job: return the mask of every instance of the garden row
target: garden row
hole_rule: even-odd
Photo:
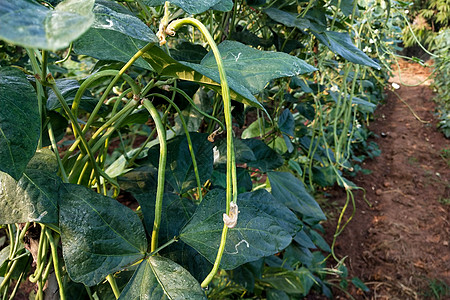
[[[174,1],[170,4],[157,0],[125,1],[0,1],[0,50],[0,220],[8,238],[0,239],[0,296],[13,299],[20,283],[27,279],[36,285],[36,299],[43,299],[53,281],[63,300],[81,296],[93,299],[133,299],[141,297],[179,299],[229,299],[234,298],[298,299],[314,290],[331,297],[330,274],[340,276],[342,287],[351,282],[360,288],[367,289],[357,278],[346,278],[346,268],[322,237],[325,215],[313,196],[322,188],[338,184],[347,191],[349,207],[356,187],[348,178],[362,170],[360,164],[364,159],[379,154],[376,145],[367,141],[370,132],[365,128],[382,96],[404,19],[401,4],[375,1],[234,1]],[[117,202],[117,198],[138,201],[136,211]],[[336,268],[327,268],[326,258],[332,256],[338,263]],[[339,223],[335,237],[346,225]]]

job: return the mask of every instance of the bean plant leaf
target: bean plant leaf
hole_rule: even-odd
[[[340,0],[332,0],[331,3],[333,5],[337,7],[339,6],[340,10],[344,13],[344,15],[348,17],[349,15],[353,13],[354,4],[354,0],[338,1]],[[357,16],[359,15],[359,11],[357,6],[356,8],[355,15]]]
[[[0,285],[2,281],[1,279],[6,275],[7,265],[9,261],[9,258],[11,245],[9,245],[0,250]]]
[[[210,262],[193,248],[180,240],[159,251],[159,254],[176,262],[189,271],[192,276],[201,282],[210,272],[213,266]]]
[[[21,71],[15,68],[5,67],[7,68],[0,68],[0,164],[0,171],[7,173],[15,179],[19,180],[28,163],[35,153],[40,135],[41,125],[36,94],[34,89]]]
[[[190,299],[206,299],[206,295],[197,281],[188,271],[176,263],[164,257],[158,256],[151,256],[140,263],[138,268],[129,282],[122,292],[119,298],[125,300],[148,299],[175,299],[179,300]]]
[[[234,138],[233,141],[235,152],[235,159],[237,164],[247,163],[252,161],[256,161],[256,158],[251,148],[244,143],[242,139]],[[216,138],[214,144],[217,148],[214,150],[217,156],[217,151],[219,156],[215,158],[214,163],[217,164],[225,164],[227,159],[227,148],[226,137],[222,138]]]
[[[59,188],[62,182],[56,174],[57,168],[57,164],[55,154],[49,150],[39,150],[29,163],[22,177],[17,181],[6,173],[0,172],[0,182],[2,187],[0,190],[0,224],[6,224],[32,222],[49,223],[58,223],[58,210]]]
[[[121,11],[113,7],[114,3],[102,2],[96,3],[93,11],[95,15],[95,21],[90,29],[74,43],[74,51],[79,54],[88,55],[101,60],[114,60],[123,62],[127,62],[136,52],[149,43],[156,43],[157,39],[154,33],[138,18],[130,14],[125,11]],[[135,63],[136,66],[150,70],[154,69],[140,57]]]
[[[232,0],[199,0],[195,1],[187,0],[171,0],[170,3],[175,5],[179,7],[189,14],[197,14],[202,13],[210,9],[222,11],[228,11],[232,9],[233,5]],[[165,0],[144,0],[143,2],[150,6],[159,6],[164,4]]]
[[[244,139],[242,140],[253,152],[256,159],[257,160],[248,162],[248,166],[259,169],[265,172],[275,169],[282,166],[285,160],[275,151],[266,145],[263,141],[256,139]]]
[[[26,47],[50,50],[56,50],[68,47],[70,43],[82,35],[90,27],[94,20],[94,16],[92,10],[94,4],[94,0],[66,0],[57,5],[53,10],[47,8],[32,1],[20,0],[12,1],[4,0],[0,0],[0,33],[0,38],[10,43]]]
[[[264,109],[253,95],[263,90],[266,84],[271,80],[282,77],[288,77],[311,72],[317,70],[299,58],[283,53],[263,51],[257,50],[235,41],[225,41],[218,46],[227,75],[227,79],[230,89],[235,92],[233,98],[244,103]],[[149,50],[144,57],[152,66],[156,71],[162,75],[171,76],[190,81],[194,81],[205,84],[216,91],[220,92],[220,77],[212,50],[203,58],[200,64],[176,61],[156,46]]]
[[[288,27],[295,27],[301,30],[307,29],[310,25],[310,21],[308,19],[304,18],[299,18],[298,15],[288,12],[273,8],[269,8],[264,10],[264,11],[269,17],[275,21],[280,23]]]
[[[264,190],[259,190],[251,193],[245,193],[238,195],[239,214],[237,224],[234,228],[229,229],[224,254],[221,261],[221,267],[225,269],[233,269],[247,262],[254,261],[262,257],[272,255],[287,247],[291,242],[294,235],[300,230],[301,224],[295,214]],[[180,239],[195,249],[211,262],[214,262],[220,242],[223,225],[223,214],[225,210],[225,190],[213,190],[208,193],[200,204],[190,221],[181,232]]]
[[[285,53],[265,51],[261,51],[250,47],[238,42],[226,40],[218,46],[224,65],[227,75],[231,77],[247,88],[253,94],[260,92],[270,80],[283,77],[290,77],[315,71],[317,69],[296,57]],[[202,67],[217,71],[217,63],[211,50],[203,59],[201,63]]]
[[[99,194],[83,186],[71,184],[64,184],[60,190],[60,224],[63,255],[69,275],[73,281],[81,282],[89,286],[96,285],[109,274],[116,272],[144,257],[147,247],[147,242],[144,229],[139,218],[132,210],[113,199]]]
[[[233,1],[231,0],[220,0],[218,3],[211,7],[211,9],[221,11],[225,11],[223,12],[230,11],[233,7]]]
[[[303,215],[303,221],[310,223],[316,223],[326,218],[319,205],[311,195],[305,189],[303,182],[290,173],[286,172],[268,172],[268,174],[273,196],[283,202],[288,207],[293,210],[298,212]]]
[[[320,42],[327,46],[331,51],[341,56],[347,60],[354,63],[368,66],[379,70],[380,68],[379,64],[374,61],[352,43],[351,39],[348,33],[340,32],[326,31],[322,33],[314,32],[313,33],[317,38]]]
[[[165,179],[168,182],[175,192],[182,193],[197,186],[192,159],[189,150],[189,145],[186,136],[178,136],[168,141],[167,146],[167,158]],[[201,184],[210,178],[213,170],[213,144],[207,140],[207,134],[194,133],[190,133],[190,136],[197,163],[198,170]],[[159,145],[149,149],[148,156],[152,165],[157,167],[159,163]]]
[[[296,270],[288,270],[284,268],[269,268],[265,269],[261,281],[270,285],[275,289],[283,291],[287,293],[296,295],[301,294],[306,295],[314,284],[314,278],[310,271],[306,267],[302,267]]]
[[[172,77],[188,81],[198,82],[216,91],[216,92],[221,93],[220,78],[218,71],[212,69],[204,68],[199,64],[190,63],[182,61],[178,62],[156,45],[150,49],[142,56],[160,75]],[[231,90],[231,97],[239,101],[258,108],[265,110],[264,108],[247,88],[240,84],[239,80],[236,80],[229,76],[227,78],[229,87]]]
[[[159,236],[159,244],[163,244],[178,235],[183,226],[185,225],[193,214],[196,207],[191,200],[184,198],[180,198],[180,196],[174,193],[165,193],[163,199],[160,228],[158,238]],[[148,194],[134,192],[133,195],[139,203],[144,217],[144,223],[148,233],[153,230],[156,193]]]
[[[295,125],[295,121],[293,116],[289,109],[285,109],[280,116],[278,120],[278,126],[282,133],[292,137],[296,134],[294,134]]]

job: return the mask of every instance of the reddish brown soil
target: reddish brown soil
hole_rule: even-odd
[[[450,293],[434,298],[431,289],[439,286],[430,282],[444,281],[450,287],[450,158],[443,159],[442,155],[445,148],[450,152],[450,141],[436,130],[435,103],[431,100],[434,96],[428,82],[416,87],[401,86],[396,92],[425,123],[419,121],[402,101],[390,90],[387,99],[376,111],[374,120],[370,125],[370,129],[378,136],[375,140],[382,152],[380,156],[365,162],[363,167],[372,171],[369,175],[359,175],[351,180],[366,191],[366,200],[372,204],[370,208],[364,200],[362,191],[355,192],[357,213],[354,218],[342,234],[338,237],[335,249],[337,256],[341,258],[347,256],[345,263],[349,271],[349,277],[357,276],[372,290],[365,294],[351,286],[347,292],[356,299],[450,299]],[[411,85],[425,79],[429,73],[426,69],[414,64],[401,62],[402,79]],[[333,191],[333,197],[329,201],[345,202],[345,191]],[[334,228],[336,220],[333,224],[327,224],[327,228]],[[338,299],[349,299],[349,296],[341,295]],[[399,83],[399,78],[395,77],[390,81]]]

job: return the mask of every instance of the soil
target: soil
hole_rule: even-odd
[[[362,167],[371,171],[368,175],[361,174],[351,179],[354,183],[365,190],[366,202],[361,191],[355,191],[356,214],[344,231],[338,238],[335,249],[336,255],[340,258],[346,257],[345,264],[349,271],[349,278],[356,276],[366,284],[370,291],[365,293],[349,284],[348,293],[356,299],[450,299],[450,140],[446,139],[436,128],[435,104],[432,100],[434,96],[429,81],[417,86],[409,86],[401,84],[398,75],[390,79],[401,86],[395,92],[390,91],[384,104],[377,108],[374,119],[369,128],[377,135],[374,139],[381,151],[381,155],[364,163]],[[407,84],[416,84],[426,79],[430,73],[429,69],[410,63],[402,61],[400,67],[402,71],[401,78]],[[334,189],[328,201],[336,201],[342,205],[346,199],[345,191]],[[325,225],[329,229],[328,240],[331,244],[333,232],[336,224],[336,219]],[[336,299],[352,299],[349,295],[338,291]],[[410,109],[421,119],[416,118]],[[350,213],[346,213],[347,220]]]

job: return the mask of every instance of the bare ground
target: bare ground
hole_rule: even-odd
[[[358,276],[372,291],[365,293],[352,287],[348,291],[354,299],[450,299],[450,289],[447,296],[445,290],[450,288],[450,155],[446,156],[446,150],[450,151],[450,140],[446,139],[436,128],[435,103],[431,100],[434,96],[428,82],[414,87],[403,85],[394,93],[389,90],[387,100],[377,110],[370,128],[378,137],[374,139],[382,151],[380,156],[365,162],[363,167],[372,171],[370,175],[359,175],[351,180],[366,191],[366,199],[373,206],[369,207],[360,191],[355,192],[357,212],[354,218],[342,234],[338,237],[335,251],[340,258],[347,256],[345,263],[350,273],[349,277]],[[412,63],[401,62],[402,78],[408,84],[414,84],[426,79],[429,74],[429,70]],[[330,200],[343,204],[345,200],[345,192],[335,190]],[[337,221],[332,221],[327,226],[331,231]],[[396,76],[390,80],[400,84],[400,79]],[[351,297],[343,294],[335,298],[344,299]],[[330,243],[333,235],[328,234]]]

